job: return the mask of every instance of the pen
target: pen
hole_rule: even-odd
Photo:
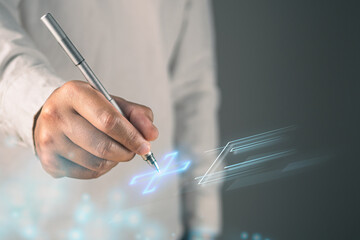
[[[124,116],[123,112],[101,83],[94,73],[88,65],[83,57],[70,40],[57,22],[50,13],[48,13],[41,17],[42,21],[54,37],[70,58],[74,64],[78,67],[84,76],[91,86],[100,91],[113,106]],[[149,165],[154,167],[160,174],[160,170],[156,160],[152,152],[146,154],[141,156]]]

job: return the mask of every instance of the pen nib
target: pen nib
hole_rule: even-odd
[[[155,168],[160,175],[160,169],[156,160],[152,152],[147,153],[149,154],[142,155],[142,158],[151,166],[155,167]]]
[[[154,162],[154,165],[156,169],[159,174],[161,173],[160,169],[157,163],[158,162]]]

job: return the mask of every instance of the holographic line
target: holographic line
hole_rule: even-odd
[[[241,167],[258,163],[260,163],[275,159],[281,157],[289,155],[295,152],[294,148],[293,150],[289,150],[276,153],[261,157],[250,160],[235,164],[223,167],[225,168],[223,169],[236,169]]]
[[[178,155],[178,152],[174,152],[169,154],[165,156],[163,161],[164,161],[169,158],[170,158],[165,168],[162,168],[162,170],[160,174],[155,171],[153,171],[133,177],[129,184],[129,185],[133,185],[137,183],[140,179],[144,180],[145,179],[150,179],[146,187],[142,193],[147,194],[153,192],[157,189],[157,187],[153,185],[154,181],[161,178],[161,177],[176,173],[182,172],[186,170],[190,165],[190,161],[188,161],[182,162],[179,168],[173,170],[169,170],[169,169],[177,155]]]
[[[221,150],[225,148],[225,146],[221,146],[223,147],[220,147],[213,149],[205,151],[204,153],[207,153],[216,151]]]
[[[221,176],[213,176],[209,179],[205,180],[206,181],[202,184],[209,184],[207,183],[217,182],[224,179],[228,179],[239,175],[245,175],[245,177],[247,173],[253,173],[258,170],[260,169],[262,169],[258,166],[255,167],[250,169],[241,169],[241,172],[237,171],[233,173],[227,174],[224,176],[221,174],[228,171],[229,172],[233,171],[232,169],[228,169],[223,172],[216,173],[216,174]]]
[[[249,171],[260,167],[258,164],[277,159],[282,157],[291,155],[296,152],[294,149],[284,151],[270,154],[265,156],[254,158],[250,160],[236,164],[225,166],[223,171],[219,172],[211,173],[206,177],[211,178],[206,180],[205,179],[204,183],[208,183],[216,181],[233,177],[242,174],[249,172]],[[196,181],[204,176],[200,176],[195,178]],[[227,173],[224,176],[223,173]],[[250,169],[249,168],[249,167],[254,167]],[[233,172],[235,173],[230,173]]]
[[[219,172],[209,174],[208,176],[212,178],[210,180],[206,180],[205,183],[206,183],[213,180],[215,177],[218,177],[218,178],[217,179],[227,178],[227,176],[223,176],[224,171],[225,172],[230,172],[234,170],[232,169],[226,169],[226,170]],[[204,176],[200,176],[193,179],[197,180],[203,177]],[[249,169],[245,169],[244,172],[251,170]],[[218,176],[221,176],[219,177]]]
[[[277,134],[294,130],[296,129],[296,126],[294,125],[290,125],[292,126],[289,126],[277,129],[254,135],[242,138],[235,140],[229,142],[224,146],[209,150],[208,150],[203,153],[208,153],[216,151],[222,150],[228,146],[230,144],[238,144],[265,138]]]
[[[228,142],[222,149],[220,153],[216,158],[209,168],[198,183],[199,184],[203,184],[204,180],[204,179],[218,162],[219,159],[227,148],[230,146],[228,145],[245,143],[247,142],[268,137],[276,134],[293,130],[297,127],[295,126],[289,126],[287,127],[281,128],[258,134],[247,137],[232,141]]]
[[[253,148],[261,146],[268,145],[269,143],[272,144],[281,140],[283,138],[281,137],[274,137],[272,138],[263,140],[247,144],[237,147],[232,148],[230,151],[230,152],[234,152],[234,154],[238,154],[238,153],[246,151]]]

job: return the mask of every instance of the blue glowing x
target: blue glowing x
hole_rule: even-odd
[[[190,161],[185,161],[177,164],[173,163],[178,154],[178,152],[174,152],[169,154],[168,154],[163,158],[161,162],[163,163],[167,160],[167,164],[165,167],[161,168],[161,173],[157,173],[156,171],[153,171],[133,177],[129,184],[129,185],[133,185],[137,183],[142,180],[149,180],[146,187],[142,193],[147,194],[155,191],[157,187],[155,181],[165,176],[185,171],[189,166],[190,165]],[[177,165],[175,169],[172,166],[176,164]]]

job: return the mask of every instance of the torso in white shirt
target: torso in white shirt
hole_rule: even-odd
[[[65,80],[84,79],[40,21],[40,17],[50,11],[56,18],[111,94],[123,97],[128,100],[149,106],[153,110],[155,117],[155,124],[159,129],[159,139],[152,143],[153,151],[159,159],[172,150],[174,115],[169,83],[168,64],[181,27],[184,8],[184,1],[143,1],[51,0],[35,0],[33,1],[23,1],[20,6],[20,16],[23,26],[38,48],[46,55],[57,74]],[[177,178],[171,175],[162,181],[154,193],[143,195],[144,182],[138,185],[128,186],[133,176],[152,170],[139,156],[128,163],[121,163],[107,174],[94,180],[53,179],[42,170],[40,165],[30,153],[28,149],[1,147],[1,155],[14,157],[13,163],[5,163],[9,171],[1,169],[8,174],[1,175],[2,181],[11,177],[16,179],[20,188],[24,188],[28,195],[35,197],[37,191],[45,191],[43,198],[38,200],[32,209],[37,215],[35,224],[38,231],[51,237],[47,239],[67,239],[69,235],[84,230],[87,235],[82,239],[107,239],[106,237],[120,236],[118,239],[145,239],[144,236],[154,234],[162,234],[150,239],[172,239],[181,232],[180,223]],[[77,220],[76,209],[86,200],[92,207],[90,222]],[[27,179],[35,179],[39,184],[33,186],[33,190],[23,184]],[[22,164],[27,167],[13,167]],[[51,189],[55,192],[51,196]],[[121,223],[118,227],[117,220]],[[151,229],[156,232],[151,234]]]

